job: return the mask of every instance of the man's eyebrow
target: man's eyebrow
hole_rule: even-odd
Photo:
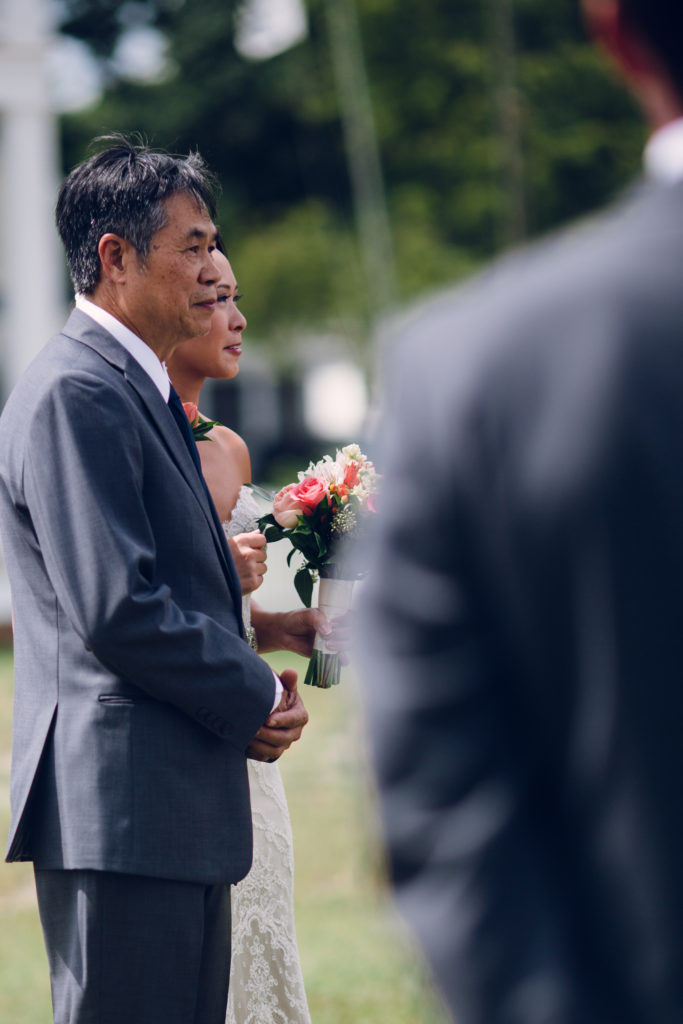
[[[203,240],[207,238],[213,243],[215,244],[217,240],[218,232],[215,228],[211,233],[199,227],[195,227],[190,229],[187,233],[187,240]]]

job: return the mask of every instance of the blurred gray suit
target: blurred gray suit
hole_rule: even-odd
[[[402,907],[418,934],[458,1024],[678,1024],[683,1013],[683,186],[644,188],[595,220],[501,262],[472,283],[437,299],[410,323],[390,352],[384,435],[385,484],[368,580],[359,611],[363,672],[392,873]]]

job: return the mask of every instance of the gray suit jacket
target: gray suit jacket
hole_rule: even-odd
[[[592,222],[511,257],[466,287],[440,297],[408,325],[388,356],[391,366],[385,421],[385,485],[370,571],[359,611],[368,707],[392,872],[402,905],[419,935],[458,1024],[675,1024],[683,1014],[683,187],[645,189]]]
[[[15,701],[11,788],[12,818],[7,859],[32,859],[42,868],[92,868],[211,883],[238,881],[250,867],[252,831],[244,749],[268,715],[275,692],[272,671],[243,640],[239,582],[197,471],[169,410],[146,372],[111,336],[80,311],[74,311],[61,334],[52,339],[11,394],[0,420],[0,529],[12,587],[15,634]]]

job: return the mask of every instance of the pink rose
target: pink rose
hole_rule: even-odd
[[[329,494],[328,487],[325,481],[316,477],[306,477],[299,483],[293,486],[291,493],[291,500],[295,501],[302,509],[304,515],[312,515],[316,508],[327,494]]]
[[[198,408],[196,404],[191,402],[183,402],[183,408],[188,419],[191,425],[194,426],[198,418]]]
[[[359,467],[358,463],[352,462],[346,467],[344,478],[344,483],[347,487],[352,488],[358,484],[360,478],[359,471]]]
[[[279,491],[275,496],[273,502],[273,514],[276,521],[280,526],[287,529],[297,526],[298,516],[303,514],[303,507],[296,499],[292,497],[292,492],[297,485],[290,484]]]

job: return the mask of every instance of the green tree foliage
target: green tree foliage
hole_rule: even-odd
[[[179,151],[198,148],[222,179],[221,223],[244,290],[253,334],[272,335],[305,324],[341,328],[349,337],[363,337],[372,287],[361,270],[342,128],[331,60],[326,5],[339,0],[308,0],[309,36],[303,43],[268,61],[251,63],[238,55],[233,42],[236,5],[225,0],[159,0],[121,5],[109,0],[66,0],[64,30],[82,38],[106,62],[126,21],[145,21],[162,29],[169,41],[167,74],[155,84],[132,83],[110,73],[104,96],[95,107],[63,118],[63,149],[67,168],[82,158],[92,137],[109,131],[139,131],[154,144]],[[500,63],[492,28],[493,0],[356,0],[383,167],[402,299],[418,295],[464,274],[497,251],[510,200],[505,187],[505,154],[495,105]],[[538,234],[605,201],[637,172],[644,131],[635,107],[583,35],[575,0],[518,0],[514,5],[516,49],[515,73],[528,231]]]

